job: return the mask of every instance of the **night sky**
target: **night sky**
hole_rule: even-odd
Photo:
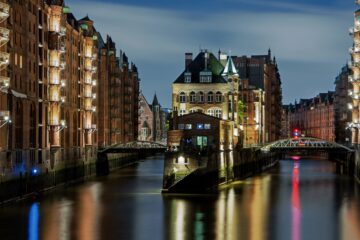
[[[284,103],[292,102],[296,99],[313,97],[318,93],[334,89],[334,81],[341,68],[350,58],[348,51],[353,42],[347,32],[352,23],[353,12],[355,8],[354,0],[222,0],[180,0],[176,1],[144,0],[131,1],[127,0],[118,1],[114,0],[67,0],[66,2],[78,19],[88,14],[95,22],[96,29],[100,31],[104,38],[109,34],[117,44],[117,49],[125,51],[130,60],[138,65],[141,81],[141,89],[150,102],[156,91],[160,102],[165,107],[171,107],[171,84],[184,69],[184,52],[193,52],[195,56],[201,48],[216,52],[220,49],[226,52],[230,52],[234,55],[247,55],[266,54],[269,47],[277,58],[283,85]]]

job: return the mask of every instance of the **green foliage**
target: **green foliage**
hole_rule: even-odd
[[[244,117],[244,113],[246,110],[246,106],[240,99],[237,104],[237,111],[239,119],[242,121]]]

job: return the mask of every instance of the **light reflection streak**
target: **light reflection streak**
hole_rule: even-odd
[[[66,200],[62,200],[59,205],[60,205],[59,214],[59,228],[60,240],[65,240],[70,239],[71,233],[70,235],[71,230],[70,230],[72,215],[72,204],[70,201]]]
[[[291,203],[292,209],[292,240],[300,240],[301,238],[301,206],[299,190],[299,166],[300,166],[299,162],[295,162],[294,164],[292,176],[292,199]]]
[[[226,195],[225,191],[221,191],[220,194],[219,199],[217,203],[216,228],[216,240],[222,240],[226,239],[224,237],[225,234],[224,227],[226,223],[225,216],[226,218],[226,211],[225,213],[226,207]]]
[[[181,201],[176,201],[176,209],[175,228],[175,240],[182,240],[186,239],[185,219],[186,210],[186,206],[184,201],[180,200]]]
[[[39,203],[33,203],[30,209],[29,213],[29,217],[28,234],[28,239],[31,240],[38,240],[39,238],[39,226],[40,216]]]
[[[345,240],[350,239],[360,239],[360,230],[358,226],[359,226],[359,209],[355,200],[349,201],[351,202],[345,201],[342,205],[340,211],[340,219],[341,225],[340,223],[341,231],[341,239]]]
[[[100,224],[99,226],[101,207],[100,202],[100,198],[102,191],[102,185],[99,183],[97,183],[83,190],[80,195],[80,207],[77,221],[79,225],[78,235],[77,239],[84,240],[94,240],[99,239],[99,234],[100,228],[99,230]]]

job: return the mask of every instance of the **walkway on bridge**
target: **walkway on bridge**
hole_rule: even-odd
[[[165,144],[156,142],[140,141],[133,141],[133,142],[117,144],[107,147],[108,148],[99,149],[99,152],[104,153],[126,153],[153,152],[165,152],[167,148]]]
[[[279,140],[271,143],[261,148],[262,151],[266,152],[274,150],[280,150],[284,151],[289,150],[317,150],[322,151],[326,150],[328,151],[332,150],[336,150],[348,152],[353,152],[353,149],[351,149],[343,145],[333,142],[331,142],[324,140],[316,138],[306,137],[300,137],[298,138],[292,138]]]

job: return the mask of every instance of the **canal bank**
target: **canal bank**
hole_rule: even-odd
[[[283,159],[270,170],[243,180],[234,182],[215,194],[161,194],[162,179],[164,159],[159,155],[113,172],[107,176],[93,178],[85,183],[57,189],[36,200],[23,201],[0,208],[0,234],[2,239],[10,240],[27,239],[67,239],[90,240],[102,239],[111,240],[123,239],[136,240],[148,240],[151,233],[151,238],[159,240],[212,239],[266,239],[273,240],[308,239],[347,240],[360,239],[360,195],[359,189],[351,176],[336,174],[336,165],[333,161],[311,158],[294,160],[290,159]]]
[[[0,182],[0,205],[12,202],[33,196],[35,197],[45,191],[47,191],[60,186],[77,182],[85,181],[95,176],[99,171],[99,160],[86,162],[84,161],[73,163],[65,161],[54,166],[53,170],[49,171],[47,170],[42,172],[34,168],[30,171],[20,171],[18,175]],[[107,156],[107,169],[108,173],[135,163],[139,160],[139,154],[135,153],[109,153]]]

